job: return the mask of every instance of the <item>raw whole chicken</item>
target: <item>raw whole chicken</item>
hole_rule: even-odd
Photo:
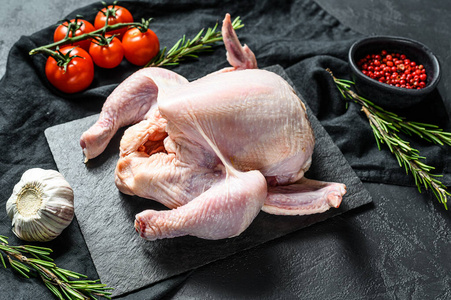
[[[97,122],[81,136],[80,144],[87,160],[100,155],[120,127],[134,124],[125,131],[120,144],[120,156],[115,172],[116,184],[121,192],[155,200],[171,209],[162,211],[146,210],[136,215],[135,228],[143,238],[150,240],[190,235],[206,239],[222,239],[239,235],[246,229],[261,210],[271,214],[288,215],[300,215],[324,212],[331,207],[338,207],[346,191],[345,184],[323,182],[306,179],[304,174],[310,166],[314,143],[314,135],[307,116],[305,107],[290,85],[279,76],[271,72],[258,69],[254,53],[246,46],[241,46],[227,14],[223,22],[222,33],[228,60],[232,67],[218,71],[192,82],[169,70],[161,68],[144,68],[133,74],[117,87],[105,102]]]

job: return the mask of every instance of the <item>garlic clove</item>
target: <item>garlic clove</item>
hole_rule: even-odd
[[[60,173],[54,170],[46,170],[39,168],[28,169],[22,176],[21,179],[15,186],[12,194],[6,204],[7,215],[12,219],[13,233],[19,238],[26,241],[37,241],[44,242],[49,241],[57,237],[71,222],[74,216],[74,196],[73,191],[69,184]]]

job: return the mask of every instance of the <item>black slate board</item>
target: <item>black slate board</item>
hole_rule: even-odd
[[[313,156],[313,164],[306,177],[319,180],[342,182],[347,185],[347,192],[340,207],[321,214],[306,216],[275,216],[261,212],[247,230],[238,237],[215,241],[204,240],[193,237],[185,237],[155,241],[145,241],[135,233],[133,225],[135,215],[145,209],[165,209],[159,204],[150,200],[121,194],[114,185],[114,171],[119,153],[118,149],[123,130],[117,133],[104,153],[86,165],[82,162],[84,158],[79,143],[79,136],[97,120],[97,115],[48,128],[45,132],[46,137],[58,168],[74,189],[76,217],[102,283],[114,287],[114,296],[122,295],[165,279],[274,239],[371,202],[371,197],[330,137],[308,108],[309,117],[316,135],[316,144]],[[280,75],[292,84],[282,67],[274,66],[267,69]]]

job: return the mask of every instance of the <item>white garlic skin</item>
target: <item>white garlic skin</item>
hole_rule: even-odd
[[[54,239],[70,224],[74,216],[74,194],[70,185],[60,173],[54,170],[46,170],[39,168],[28,169],[22,176],[21,179],[15,186],[12,194],[6,204],[7,215],[12,219],[12,232],[19,238],[26,241],[33,241],[46,242]],[[27,190],[27,186],[30,187],[28,194],[36,195],[35,191],[39,191],[41,202],[35,202],[36,205],[25,206],[32,202],[25,202],[19,203],[21,193],[24,194],[24,190]],[[28,198],[34,201],[38,197],[33,197]]]

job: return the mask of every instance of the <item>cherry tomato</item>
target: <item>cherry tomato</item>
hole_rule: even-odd
[[[95,64],[100,67],[109,69],[118,66],[121,62],[124,56],[124,50],[121,41],[117,37],[113,36],[114,37],[107,37],[109,40],[109,42],[103,42],[99,43],[98,41],[92,41],[89,49],[89,53],[91,56]]]
[[[66,93],[74,93],[79,92],[87,88],[92,83],[94,76],[94,67],[93,62],[90,56],[86,51],[79,47],[67,46],[59,50],[60,54],[56,55],[57,59],[51,56],[47,60],[45,68],[45,74],[50,83],[58,89]]]
[[[129,23],[133,22],[133,17],[129,10],[121,6],[113,4],[106,7],[97,13],[94,23],[94,28],[99,29],[105,26],[107,11],[109,15],[108,20],[108,25],[113,25],[119,23]],[[112,35],[115,34],[117,35],[119,39],[122,39],[123,34],[127,31],[127,26],[119,29],[107,32]]]
[[[150,60],[158,54],[160,47],[159,40],[156,34],[152,30],[148,29],[144,32],[142,32],[137,28],[131,28],[125,33],[123,37],[122,42],[124,49],[124,54],[127,60],[131,63],[140,66],[142,66],[149,62]]]
[[[65,38],[68,31],[69,31],[69,37],[81,35],[95,30],[94,26],[89,22],[82,19],[76,18],[69,21],[70,22],[66,21],[57,27],[54,33],[54,42],[60,41]],[[90,44],[90,40],[89,39],[81,41],[71,44],[73,46],[79,46],[88,52]]]

